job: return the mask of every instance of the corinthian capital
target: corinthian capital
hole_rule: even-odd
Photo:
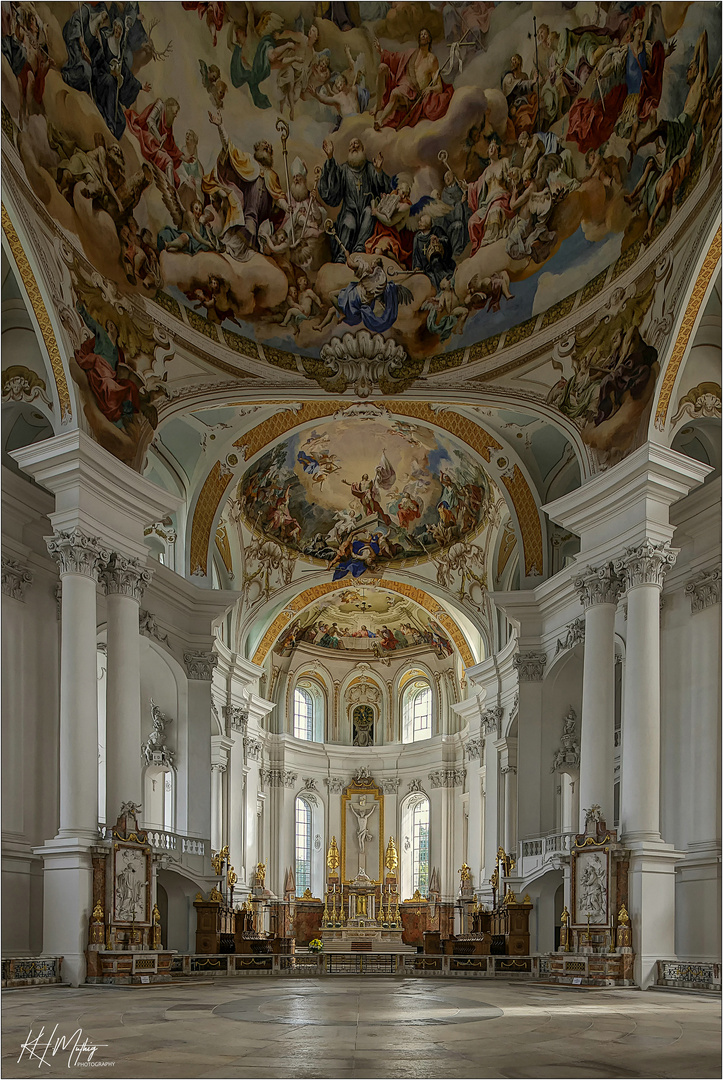
[[[691,598],[691,612],[696,613],[721,602],[721,572],[719,568],[701,572],[685,586],[685,594]]]
[[[599,567],[588,567],[584,574],[574,581],[574,586],[579,593],[581,602],[586,609],[594,605],[603,604],[616,604],[622,590],[622,582],[609,563]]]
[[[218,663],[218,656],[211,652],[189,652],[184,654],[184,661],[187,671],[188,680],[209,681],[213,678],[213,671]]]
[[[110,558],[110,551],[104,548],[99,538],[86,535],[80,528],[76,527],[71,530],[65,531],[56,530],[53,535],[45,538],[49,554],[58,563],[61,575],[72,574],[87,576],[98,580],[101,571]]]
[[[665,575],[670,567],[675,563],[678,549],[672,549],[669,542],[655,543],[646,539],[642,544],[636,547],[627,548],[624,556],[615,560],[613,566],[616,573],[624,578],[628,590],[638,585],[651,584],[662,587]]]
[[[133,599],[140,603],[144,592],[152,577],[152,571],[143,566],[138,559],[127,557],[120,553],[114,552],[100,576],[107,595],[122,595]]]
[[[33,581],[33,575],[27,568],[15,560],[2,556],[2,593],[24,602],[26,590]]]
[[[513,659],[513,665],[518,674],[518,680],[521,682],[537,682],[542,681],[546,662],[546,653],[531,653],[519,653]]]

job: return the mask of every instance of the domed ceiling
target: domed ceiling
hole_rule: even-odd
[[[329,392],[397,394],[422,381],[505,378],[535,349],[573,332],[572,315],[605,296],[609,312],[594,340],[586,333],[524,389],[583,433],[584,440],[604,461],[613,442],[629,446],[658,374],[653,285],[661,281],[659,235],[676,215],[688,229],[696,216],[684,206],[709,194],[713,151],[720,125],[720,4],[680,3],[154,3],[10,4],[2,19],[3,118],[6,196],[14,211],[25,203],[23,231],[31,238],[73,359],[69,366],[89,428],[104,446],[136,467],[170,402],[211,372],[256,385],[266,372],[280,385],[314,382]]]
[[[361,422],[351,417],[301,431],[263,455],[244,475],[237,488],[238,506],[248,525],[309,559],[327,561],[335,581],[349,574],[355,577],[369,570],[408,561],[417,562],[459,540],[471,539],[486,523],[492,503],[490,481],[479,464],[451,440],[420,425],[386,416]]]

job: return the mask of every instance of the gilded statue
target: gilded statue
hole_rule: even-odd
[[[214,885],[209,895],[209,901],[216,903],[219,903],[223,902],[223,897],[221,893],[218,889],[216,885]]]
[[[515,861],[513,855],[507,855],[501,846],[498,848],[497,859],[498,864],[501,864],[503,876],[509,876],[515,867]]]
[[[233,888],[236,884],[238,880],[238,877],[234,870],[233,866],[229,866],[227,873],[227,884],[229,888]]]
[[[152,916],[152,920],[154,924],[160,925],[161,918],[159,909],[156,902],[153,907]]]
[[[264,887],[265,885],[266,864],[259,862],[257,865],[255,874],[256,882],[256,887]]]
[[[471,881],[471,874],[470,867],[464,861],[459,871],[461,876],[460,881],[461,886]]]
[[[229,850],[228,846],[224,846],[220,851],[212,855],[211,861],[215,874],[219,876],[221,875],[226,860],[229,854]]]
[[[504,897],[503,902],[505,905],[512,904],[516,904],[516,899],[514,891],[509,887]]]
[[[499,868],[496,866],[489,880],[491,886],[493,890],[497,890],[499,886]]]
[[[95,906],[92,913],[92,921],[97,922],[104,922],[104,915],[102,905],[100,901],[98,901]]]
[[[393,837],[390,836],[385,855],[385,859],[384,861],[389,875],[393,875],[398,865],[398,855],[396,846]]]
[[[629,948],[632,944],[632,934],[630,922],[630,918],[625,905],[623,903],[618,914],[618,922],[616,934],[616,946],[619,948]]]
[[[561,916],[560,943],[560,949],[563,951],[569,951],[570,945],[569,913],[566,906],[563,909]]]
[[[336,837],[332,836],[331,842],[329,846],[327,857],[327,866],[332,873],[336,871],[340,863],[339,853],[337,844]]]

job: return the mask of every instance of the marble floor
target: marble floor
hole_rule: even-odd
[[[23,989],[3,994],[2,1077],[97,1075],[124,1078],[451,1078],[705,1078],[721,1076],[720,999],[702,995],[648,991],[589,991],[516,983],[429,979],[341,977],[316,980],[220,980],[134,988],[104,987]]]

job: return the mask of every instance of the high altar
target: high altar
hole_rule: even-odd
[[[360,768],[342,794],[341,837],[341,852],[333,836],[327,853],[327,881],[322,918],[321,937],[326,948],[375,949],[375,943],[383,943],[383,951],[412,951],[402,941],[403,930],[400,912],[397,871],[399,855],[392,835],[384,847],[384,795],[367,770]]]

